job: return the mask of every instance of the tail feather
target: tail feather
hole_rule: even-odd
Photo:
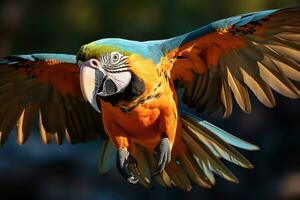
[[[138,161],[137,169],[138,171],[136,175],[140,177],[140,179],[139,183],[143,186],[147,188],[151,188],[151,171],[150,166],[143,149],[136,144],[133,144],[132,147],[131,153],[134,158]]]
[[[172,159],[172,161],[167,165],[166,170],[166,171],[170,178],[173,185],[185,191],[190,191],[192,188],[191,183],[184,169],[182,169],[181,164],[178,164],[176,159]]]
[[[195,159],[197,164],[207,177],[213,187],[215,184],[215,178],[213,173],[204,162],[199,162],[199,161],[198,157],[197,157],[192,154],[191,154]]]
[[[102,143],[99,156],[98,169],[98,170],[101,175],[106,173],[111,169],[113,165],[116,161],[116,150],[111,140],[107,139]]]
[[[201,170],[196,162],[196,160],[189,154],[180,154],[178,158],[180,163],[182,164],[186,171],[190,179],[195,183],[201,187],[210,188],[212,187],[212,184],[208,178],[202,170]]]
[[[213,132],[198,125],[198,123],[185,116],[182,116],[183,129],[187,132],[188,132],[188,135],[192,137],[194,141],[196,141],[201,146],[206,146],[215,156],[219,158],[223,158],[237,165],[247,168],[253,168],[253,165],[241,154],[231,146],[228,144],[223,140],[214,134]]]
[[[189,130],[187,129],[183,131],[183,133],[182,138],[190,150],[193,155],[197,158],[198,163],[202,169],[203,169],[207,176],[211,181],[213,183],[211,176],[212,177],[213,176],[209,171],[215,172],[215,173],[232,182],[238,182],[236,177],[230,172],[220,160],[220,159],[215,156],[206,146],[205,144],[200,141],[195,141],[191,136],[191,134],[194,134]]]
[[[160,174],[161,175],[155,176],[156,181],[162,186],[166,188],[170,188],[172,185],[170,177],[168,175],[165,170]],[[154,158],[153,153],[152,153],[149,151],[145,150],[145,153],[149,163],[152,170],[152,174],[154,174],[154,170],[156,165],[156,162]],[[139,146],[140,150],[144,149],[143,147]],[[139,160],[136,161],[139,162]]]
[[[199,118],[191,113],[188,112],[184,110],[180,110],[180,113],[182,117],[189,118],[198,124],[199,124],[198,127],[200,130],[201,128],[206,130],[212,132],[212,136],[214,135],[218,137],[228,144],[242,149],[249,150],[260,150],[258,149],[260,148],[255,145],[251,144],[236,137],[208,122]]]
[[[165,170],[158,176],[156,176],[156,179],[159,183],[161,185],[168,188],[172,187],[172,182],[169,176],[166,172]]]

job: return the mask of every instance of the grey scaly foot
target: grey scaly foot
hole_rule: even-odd
[[[117,155],[117,168],[119,172],[129,183],[134,184],[138,183],[139,179],[140,178],[136,176],[130,171],[129,166],[129,165],[133,164],[131,165],[137,166],[137,162],[136,161],[125,148],[122,148],[118,150]]]
[[[163,136],[160,142],[155,149],[154,154],[155,157],[157,162],[156,169],[154,170],[154,174],[155,176],[159,175],[163,171],[165,167],[171,160],[170,142],[167,136]]]

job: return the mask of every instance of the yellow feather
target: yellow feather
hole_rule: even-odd
[[[176,164],[176,162],[173,158],[170,163],[166,166],[166,171],[170,178],[173,184],[177,187],[185,191],[190,191],[192,188],[191,184],[189,180],[189,179],[186,174],[178,164]]]
[[[202,127],[191,119],[186,118],[182,116],[183,128],[196,142],[200,142],[200,146],[203,142],[214,154],[214,155],[220,158],[223,158],[240,166],[247,168],[253,168],[253,165],[237,151],[232,147],[209,130],[203,127]]]
[[[211,188],[211,186],[212,186],[210,182],[203,172],[200,170],[198,165],[190,155],[186,154],[181,154],[180,156],[179,154],[179,159],[180,163],[184,166],[185,170],[189,176],[191,180],[197,184],[198,185],[207,188]]]
[[[276,105],[274,96],[273,95],[271,90],[268,85],[265,84],[262,79],[258,76],[257,77],[249,75],[245,70],[241,68],[242,74],[243,74],[243,78],[245,82],[247,85],[259,100],[261,102],[268,107],[273,107]]]
[[[220,92],[221,100],[224,106],[225,110],[223,116],[223,118],[226,118],[230,116],[232,112],[232,98],[230,89],[227,82],[224,80],[222,80],[222,83]]]
[[[236,177],[220,162],[218,158],[213,155],[202,143],[202,145],[198,143],[191,137],[188,129],[183,130],[183,138],[184,140],[187,144],[188,147],[192,149],[192,153],[198,158],[199,163],[203,170],[207,171],[211,170],[218,174],[219,175],[232,182],[233,182],[237,183],[238,181]],[[212,175],[208,173],[206,174],[208,178]],[[205,169],[208,168],[207,170]]]
[[[156,176],[155,177],[156,180],[161,186],[166,187],[168,188],[172,186],[170,177],[169,176],[166,172],[165,169],[160,175]],[[145,154],[150,164],[152,170],[152,174],[154,174],[154,173],[153,169],[154,171],[156,164],[156,162],[152,153],[153,152],[147,151],[145,151]]]
[[[50,143],[52,139],[52,135],[47,134],[44,127],[43,122],[41,111],[40,109],[39,112],[39,117],[38,121],[39,127],[40,136],[43,144],[48,144]]]
[[[248,92],[244,85],[240,81],[233,77],[233,76],[227,66],[226,69],[228,83],[231,89],[238,104],[244,112],[251,112],[251,105]]]
[[[131,148],[131,152],[132,156],[136,159],[138,164],[137,167],[140,179],[139,183],[143,185],[144,187],[149,188],[151,187],[151,180],[150,182],[151,176],[151,171],[149,167],[149,164],[144,154],[144,148],[138,145],[133,143],[133,144]]]
[[[270,60],[266,58],[264,60],[264,64],[260,62],[258,62],[259,69],[261,78],[276,91],[288,97],[293,98],[298,98],[299,96],[297,88],[286,78],[279,73],[272,69],[267,66],[270,66],[271,65]]]

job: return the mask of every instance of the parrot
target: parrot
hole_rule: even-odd
[[[15,132],[17,142],[20,146],[27,141],[34,127],[38,127],[38,131],[43,144],[48,144],[54,141],[60,145],[66,140],[72,144],[82,143],[102,138],[98,166],[99,174],[106,174],[114,165],[126,182],[152,188],[154,182],[166,188],[175,187],[185,191],[190,191],[193,184],[209,189],[215,185],[215,174],[233,183],[238,183],[238,178],[223,164],[224,159],[245,169],[254,167],[236,148],[252,151],[260,148],[255,145],[247,142],[202,119],[200,116],[218,113],[225,119],[231,115],[235,102],[246,114],[252,111],[249,90],[264,105],[271,108],[276,105],[273,91],[290,98],[299,99],[300,93],[294,82],[300,80],[300,7],[294,7],[261,11],[239,15],[216,21],[190,32],[170,38],[147,41],[139,41],[117,38],[104,38],[81,46],[76,54],[43,53],[12,55],[2,58],[0,62],[0,142],[3,146],[11,132]]]

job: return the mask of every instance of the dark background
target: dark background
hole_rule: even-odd
[[[127,184],[114,169],[104,176],[99,176],[97,172],[97,161],[101,140],[72,146],[66,143],[61,146],[54,144],[46,146],[41,144],[36,132],[25,145],[20,146],[15,143],[15,134],[11,134],[8,142],[0,150],[0,199],[89,199],[112,200],[141,199],[218,199],[300,199],[300,129],[299,121],[300,103],[296,100],[291,100],[277,95],[277,107],[271,110],[259,104],[253,97],[254,111],[249,115],[235,109],[233,116],[226,120],[216,117],[204,117],[209,121],[236,135],[261,147],[261,151],[253,152],[241,151],[256,166],[254,170],[245,170],[228,163],[228,167],[240,178],[240,184],[231,184],[218,177],[216,185],[213,189],[205,189],[194,186],[192,191],[188,193],[173,189],[165,189],[158,187],[153,190],[147,190],[141,187]],[[20,1],[12,0],[2,1],[0,3],[0,57],[11,54],[46,52],[75,53],[82,44],[98,39],[108,37],[117,37],[138,40],[160,39],[174,36],[192,30],[212,21],[242,13],[260,10],[300,5],[300,1],[292,0],[281,1],[277,0],[167,0],[163,1],[141,0],[122,1],[118,0],[103,1],[91,0],[70,0],[58,1],[26,0]]]

